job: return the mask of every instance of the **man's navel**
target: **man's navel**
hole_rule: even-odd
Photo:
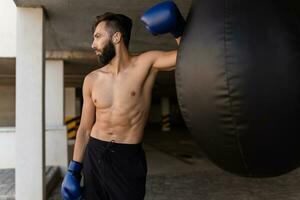
[[[131,96],[135,96],[136,95],[135,91],[132,91],[131,94]]]

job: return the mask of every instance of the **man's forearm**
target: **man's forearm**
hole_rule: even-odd
[[[74,147],[73,160],[78,162],[82,163],[84,154],[87,144],[89,140],[90,135],[90,131],[85,131],[78,129],[76,136],[75,145]]]

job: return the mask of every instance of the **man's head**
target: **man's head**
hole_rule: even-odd
[[[99,57],[100,62],[105,65],[111,61],[115,55],[115,48],[117,44],[123,43],[127,49],[129,46],[130,37],[131,33],[132,21],[128,16],[108,12],[100,16],[97,16],[92,28],[94,36],[94,40],[92,44],[92,48],[94,49],[96,53]]]

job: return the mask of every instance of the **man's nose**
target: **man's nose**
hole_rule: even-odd
[[[94,49],[95,49],[95,47],[94,40],[91,45],[91,48]]]

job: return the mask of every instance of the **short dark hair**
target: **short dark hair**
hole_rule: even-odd
[[[106,27],[108,27],[109,28],[111,32],[109,33],[112,35],[116,32],[120,32],[122,35],[124,43],[127,48],[129,47],[130,35],[131,37],[132,20],[128,17],[122,14],[116,14],[111,12],[107,12],[102,15],[96,16],[96,19],[92,27],[93,34],[97,26],[100,22],[105,21],[106,23]]]

